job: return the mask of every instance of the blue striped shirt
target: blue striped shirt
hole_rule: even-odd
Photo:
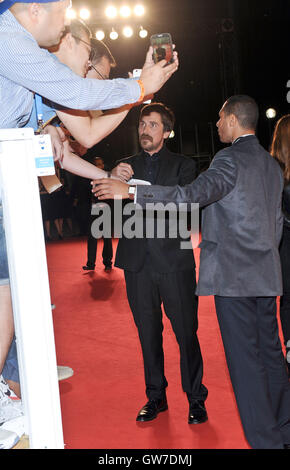
[[[100,80],[82,78],[73,73],[70,68],[60,62],[54,55],[39,47],[36,41],[30,33],[22,27],[11,12],[8,10],[0,16],[0,128],[12,128],[24,126],[29,119],[33,105],[33,91],[49,100],[71,109],[90,110],[99,109],[104,110],[118,107],[138,101],[141,93],[140,87],[136,80],[128,79]]]

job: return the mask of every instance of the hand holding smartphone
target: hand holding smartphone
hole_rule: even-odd
[[[173,48],[171,35],[168,33],[159,33],[161,34],[156,34],[151,36],[150,41],[150,43],[153,48],[153,57],[154,63],[160,62],[162,60],[166,60],[167,64],[167,65],[173,62]]]
[[[170,36],[169,42],[165,48],[165,59],[162,60],[164,52],[161,55],[160,59],[162,59],[158,63],[154,63],[153,56],[154,46],[152,46],[153,39],[152,39],[149,50],[148,50],[143,68],[141,74],[140,79],[142,80],[145,91],[145,96],[149,96],[154,94],[162,88],[162,87],[178,69],[179,64],[177,51],[173,51],[172,41]],[[157,60],[158,58],[158,54],[155,54],[156,58],[154,59]],[[164,43],[159,41],[158,46]],[[159,36],[159,40],[162,35],[164,39],[164,34]],[[166,33],[167,39],[168,37],[168,33]],[[167,64],[167,59],[169,61]]]

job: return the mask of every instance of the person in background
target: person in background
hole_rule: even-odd
[[[286,362],[289,378],[290,376],[290,113],[279,119],[275,127],[270,152],[273,157],[277,160],[282,169],[284,178],[284,186],[282,203],[283,219],[283,232],[280,247],[280,255],[282,270],[283,290],[283,294],[280,298],[280,317],[284,343],[286,350]]]
[[[91,205],[90,207],[90,211],[88,215],[89,219],[87,247],[87,263],[83,266],[82,270],[94,270],[96,261],[97,249],[98,244],[100,239],[94,237],[91,231],[91,227],[93,223],[97,216],[91,215]],[[110,272],[112,268],[113,249],[112,244],[112,238],[103,237],[103,245],[102,256],[105,272]],[[99,168],[104,169],[104,160],[100,157],[95,157],[92,163]],[[88,194],[90,199],[93,203],[97,202],[95,198],[92,197],[91,189],[91,185],[89,183],[88,190]]]

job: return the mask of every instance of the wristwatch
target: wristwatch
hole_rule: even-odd
[[[134,200],[136,191],[136,186],[134,186],[130,185],[128,189],[129,199],[130,199]]]

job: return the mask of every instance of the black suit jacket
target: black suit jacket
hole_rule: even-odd
[[[150,261],[156,271],[164,273],[194,269],[195,263],[192,249],[181,249],[181,238],[168,238],[169,224],[168,218],[166,221],[166,238],[146,238],[146,232],[144,238],[137,238],[127,239],[123,237],[119,241],[116,253],[115,266],[129,271],[138,272],[143,266],[147,255],[150,256]],[[170,186],[178,185],[183,186],[193,181],[196,176],[196,164],[194,160],[179,154],[171,153],[165,145],[160,153],[160,164],[156,184]],[[146,158],[143,151],[136,155],[123,160],[122,161],[130,164],[134,170],[134,179],[145,179],[144,158]]]
[[[214,295],[236,297],[276,296],[282,294],[282,282],[280,261],[278,249],[282,233],[283,223],[281,204],[283,185],[283,176],[278,164],[260,144],[254,135],[239,138],[233,145],[217,153],[208,170],[204,172],[191,184],[184,187],[139,186],[137,190],[137,203],[145,207],[147,202],[195,202],[204,207],[202,215],[202,235],[199,278],[197,295]]]

